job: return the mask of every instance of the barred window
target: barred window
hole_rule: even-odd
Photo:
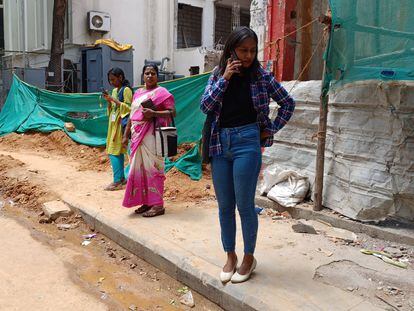
[[[198,47],[202,45],[202,20],[203,10],[202,8],[184,4],[179,3],[178,6],[178,16],[177,39],[177,48],[181,48]]]

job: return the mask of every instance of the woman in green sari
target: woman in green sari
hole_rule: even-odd
[[[106,144],[106,152],[108,153],[113,173],[113,182],[106,187],[105,190],[112,191],[121,189],[126,183],[124,172],[124,156],[128,149],[122,145],[123,129],[127,122],[129,116],[133,93],[128,80],[126,80],[123,70],[119,68],[113,68],[108,73],[108,81],[114,88],[110,96],[107,92],[102,93],[108,104],[107,111],[109,117],[108,126],[108,132]]]

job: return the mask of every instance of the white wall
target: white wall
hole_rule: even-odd
[[[202,73],[204,68],[205,49],[212,49],[214,44],[214,27],[215,19],[214,0],[77,0],[69,0],[70,6],[70,38],[65,46],[65,58],[78,62],[80,55],[78,47],[91,44],[100,38],[112,38],[120,43],[132,44],[134,48],[134,85],[139,83],[141,71],[145,59],[161,60],[164,56],[171,58],[167,68],[179,74],[188,75],[190,66],[199,66]],[[53,7],[53,0],[5,0],[6,19],[5,28],[6,48],[13,49],[23,49],[22,43],[22,35],[20,23],[19,8],[15,4],[24,1],[32,13],[38,7],[43,9],[37,9],[35,18],[29,17],[28,29],[44,29],[43,37],[34,31],[30,32],[30,37],[38,38],[26,44],[27,50],[43,49],[46,53],[50,46],[51,34],[51,22]],[[177,23],[176,16],[178,3],[183,3],[203,8],[202,35],[202,44],[201,48],[176,49],[176,35]],[[87,11],[101,11],[111,14],[111,31],[105,34],[99,33],[93,33],[88,30]],[[30,56],[30,65],[35,67],[46,66],[48,61],[47,56]],[[241,0],[241,6],[248,8],[251,0]],[[230,6],[232,1],[228,0],[219,2]],[[43,22],[38,20],[43,16],[48,16]]]
[[[200,72],[204,72],[204,54],[201,47],[188,48],[182,49],[177,49],[176,37],[177,27],[177,19],[174,26],[174,43],[172,47],[174,58],[174,69],[177,74],[189,75],[189,68],[192,66],[200,66]],[[214,44],[214,0],[179,0],[176,2],[198,7],[203,8],[202,23],[202,47],[212,49]]]
[[[186,49],[179,49],[174,51],[174,65],[175,63],[174,69],[177,74],[189,75],[189,68],[192,66],[200,66],[200,73],[202,73],[204,69],[204,53],[202,53],[201,48],[188,48]]]
[[[141,71],[145,59],[153,59],[160,60],[164,57],[169,57],[173,64],[174,26],[175,1],[169,0],[69,0],[69,9],[70,21],[69,28],[70,38],[65,45],[65,58],[69,59],[76,63],[80,61],[79,47],[92,44],[99,38],[112,38],[122,44],[132,44],[134,48],[134,75],[135,85],[139,83]],[[50,49],[53,7],[53,0],[5,0],[5,49],[10,50],[20,50],[46,52]],[[89,32],[87,21],[87,12],[92,10],[109,13],[111,17],[111,31],[107,33]],[[27,65],[35,67],[48,66],[48,55],[26,54]],[[13,57],[15,66],[22,66],[22,56],[16,52]],[[22,5],[25,6],[25,24],[21,22],[23,14]],[[22,25],[26,25],[25,35],[22,29]]]
[[[268,0],[255,0],[257,1],[252,1],[251,8],[250,7],[251,13],[251,17],[250,26],[256,33],[258,37],[258,46],[259,50],[258,53],[258,57],[259,61],[264,61],[264,49],[266,40],[267,26],[267,4]]]
[[[215,4],[225,5],[231,7],[234,1],[235,0],[178,0],[178,3],[182,3],[203,8],[202,35],[202,45],[200,48],[180,49],[175,49],[174,54],[174,68],[178,74],[183,74],[188,75],[190,71],[188,71],[191,66],[200,66],[200,72],[204,72],[204,62],[206,49],[211,50],[214,48],[214,36],[215,14]],[[251,0],[239,0],[240,7],[244,9],[250,10]],[[267,7],[261,3],[268,0],[259,0],[260,4],[258,8]],[[260,33],[263,33],[260,37],[264,37],[264,30]]]
[[[78,0],[72,0],[73,11],[72,12],[73,28],[72,43],[79,45],[89,44],[100,38],[111,38],[120,43],[124,43],[132,44],[134,49],[134,85],[139,84],[140,80],[141,70],[145,59],[161,60],[164,56],[171,59],[170,69],[173,65],[173,50],[174,26],[175,2],[171,0],[119,0],[115,1],[111,0],[94,0],[90,1]],[[87,21],[86,16],[87,12],[92,10],[101,11],[111,14],[111,31],[106,34],[93,34],[87,30]]]
[[[174,1],[168,0],[119,0],[115,1],[111,0],[72,0],[72,16],[73,26],[72,43],[79,45],[92,44],[96,39],[103,38],[111,38],[120,43],[124,43],[132,44],[134,49],[134,74],[135,86],[139,83],[141,71],[145,59],[155,59],[160,60],[164,57],[173,58],[172,49],[168,47],[173,45],[174,13]],[[109,13],[111,17],[111,31],[106,34],[102,34],[92,33],[87,30],[87,12],[92,10]]]

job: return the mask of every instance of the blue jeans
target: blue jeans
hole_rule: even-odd
[[[109,154],[109,156],[113,172],[113,179],[114,183],[117,183],[122,181],[125,179],[124,168],[124,154],[116,155]]]
[[[253,254],[255,249],[258,226],[258,217],[255,211],[255,205],[254,201],[257,182],[261,166],[261,162],[260,131],[258,125],[255,123],[235,128],[225,128],[220,130],[220,139],[223,151],[221,155],[213,157],[211,162],[213,183],[219,207],[219,215],[221,230],[221,236],[223,247],[225,252],[235,252],[235,247],[236,227],[235,210],[236,204],[241,220],[242,229],[244,244],[244,254]]]

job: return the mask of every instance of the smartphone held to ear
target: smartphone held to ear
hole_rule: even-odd
[[[239,59],[235,51],[232,51],[231,54],[231,59],[232,61],[236,61],[239,60]]]
[[[232,51],[231,54],[231,58],[230,58],[232,62],[239,61],[240,61],[235,51]],[[241,68],[241,64],[237,66],[237,70],[236,73],[240,73]]]

